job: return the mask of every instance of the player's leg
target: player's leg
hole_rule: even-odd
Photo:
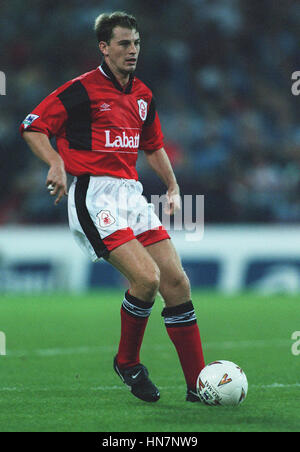
[[[160,274],[158,266],[137,240],[131,240],[112,251],[106,260],[122,273],[129,281],[130,289],[126,292],[121,309],[121,336],[117,358],[120,368],[125,368],[129,366],[134,366],[140,362],[139,354],[145,330],[159,286],[160,278]]]
[[[106,260],[123,274],[128,279],[130,286],[130,294],[135,297],[146,302],[153,302],[157,293],[160,283],[160,272],[158,266],[149,254],[144,250],[146,249],[135,239],[125,243],[111,251],[108,257]]]
[[[190,282],[182,266],[181,261],[171,240],[163,240],[145,247],[147,251],[158,266],[161,274],[159,290],[167,307],[177,306],[191,299],[191,293]]]
[[[141,244],[135,239],[118,247],[111,251],[109,256],[106,260],[122,273],[128,280],[131,288],[126,293],[121,308],[121,334],[118,351],[114,361],[114,368],[124,382],[132,388],[132,393],[143,400],[150,402],[154,402],[158,400],[160,396],[158,390],[148,377],[148,371],[140,362],[140,350],[142,343],[146,326],[153,306],[155,297],[159,287],[160,275],[159,268]]]
[[[162,312],[167,332],[177,351],[187,385],[187,401],[198,401],[198,398],[192,395],[196,392],[196,381],[200,372],[205,366],[204,358],[199,330],[197,323],[195,312],[191,299],[191,295],[190,284],[187,276],[182,267],[181,262],[171,240],[164,240],[146,247],[148,252],[157,264],[160,270],[161,277],[159,290],[165,302],[165,307]]]
[[[147,323],[159,285],[159,268],[144,248],[135,238],[133,232],[128,223],[126,204],[131,188],[120,179],[105,177],[82,176],[74,180],[69,190],[68,205],[70,228],[79,245],[85,250],[94,262],[102,257],[124,274],[130,284],[130,290],[125,295],[121,310],[121,336],[118,353],[113,366],[124,382],[130,386],[134,395],[147,401],[156,401],[159,397],[159,392],[149,379],[147,370],[139,361],[139,352]]]

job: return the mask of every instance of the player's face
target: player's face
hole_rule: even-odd
[[[109,43],[100,42],[99,46],[106,59],[107,64],[109,65],[112,71],[123,75],[127,75],[135,71],[140,50],[140,37],[138,31],[116,26],[113,31],[113,35]]]

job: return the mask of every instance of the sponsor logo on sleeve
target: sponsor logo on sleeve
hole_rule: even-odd
[[[25,129],[29,127],[38,117],[39,119],[39,116],[34,114],[29,114],[25,119],[23,122],[24,127]]]

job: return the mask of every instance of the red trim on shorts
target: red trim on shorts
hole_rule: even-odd
[[[111,251],[124,243],[125,243],[131,240],[135,239],[135,237],[132,229],[128,227],[116,231],[108,236],[102,240],[109,252],[110,251]]]
[[[136,236],[137,240],[145,247],[158,242],[166,239],[170,239],[170,237],[167,231],[164,226],[163,227],[162,225],[158,227],[153,229],[148,230]]]

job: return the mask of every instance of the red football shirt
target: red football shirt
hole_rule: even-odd
[[[123,89],[110,70],[107,64],[103,62],[101,66],[66,83],[48,96],[26,117],[21,126],[21,134],[25,131],[34,131],[46,134],[50,138],[55,135],[57,148],[65,164],[66,171],[76,177],[83,174],[98,175],[107,175],[121,178],[138,179],[136,164],[139,149],[144,150],[157,150],[163,147],[163,138],[160,122],[151,90],[135,76],[131,75],[128,83]]]

